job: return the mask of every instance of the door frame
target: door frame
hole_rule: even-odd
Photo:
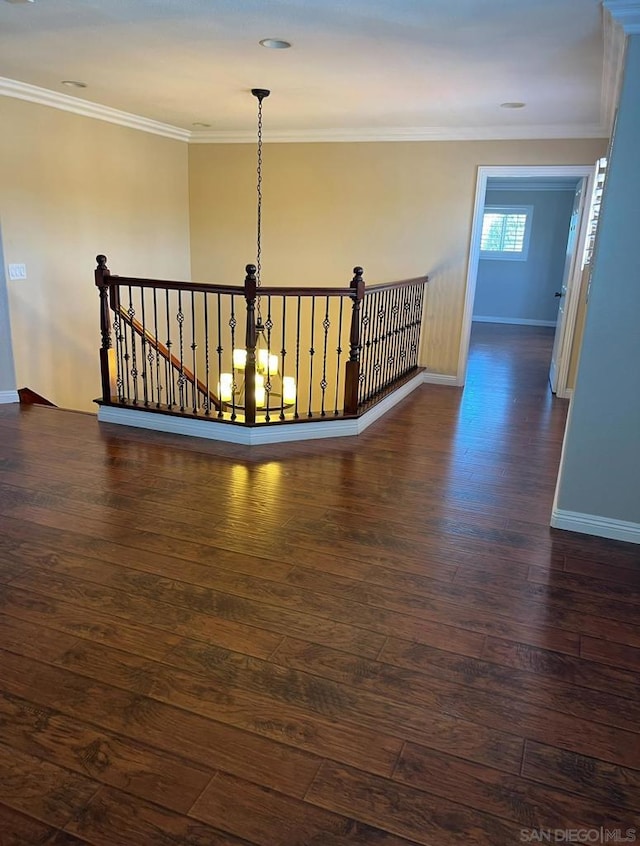
[[[583,191],[584,199],[580,215],[575,250],[575,257],[583,256],[587,236],[589,204],[593,189],[594,173],[594,164],[585,165],[525,166],[478,166],[465,297],[456,382],[460,386],[465,385],[473,313],[480,254],[480,245],[487,181],[490,177],[513,178],[559,177],[583,179]],[[562,333],[558,363],[557,397],[570,397],[567,385],[570,357],[578,306],[581,261],[574,258],[572,265],[573,270],[567,283],[564,325],[556,329]]]

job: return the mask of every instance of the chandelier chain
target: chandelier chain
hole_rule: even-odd
[[[258,289],[261,284],[261,255],[262,203],[262,136],[263,132],[262,111],[262,98],[259,98],[258,103],[257,153],[257,244],[256,267],[256,282]],[[262,324],[260,295],[256,300],[258,326]]]

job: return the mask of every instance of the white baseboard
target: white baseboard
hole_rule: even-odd
[[[551,526],[555,528],[570,531],[633,543],[640,544],[640,524],[587,514],[554,508],[552,512]]]
[[[19,396],[17,391],[13,390],[5,390],[0,392],[0,404],[19,403]]]
[[[472,318],[472,322],[487,323],[493,323],[519,325],[541,326],[548,327],[555,327],[558,323],[555,321],[551,321],[531,319],[511,318],[488,316],[474,316]]]
[[[441,374],[437,373],[423,372],[423,383],[436,384],[447,386],[461,387],[461,384],[456,375]]]
[[[208,420],[189,418],[113,406],[99,406],[98,421],[220,441],[237,444],[250,445],[267,444],[359,435],[423,383],[423,374],[420,373],[366,412],[361,417],[352,419],[320,419],[309,422],[275,424],[250,427]]]

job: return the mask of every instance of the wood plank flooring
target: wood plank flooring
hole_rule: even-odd
[[[640,828],[640,548],[548,529],[567,406],[547,390],[551,329],[482,325],[474,327],[468,382],[464,390],[426,385],[359,438],[248,448],[98,424],[93,416],[40,407],[0,406],[0,846],[455,846],[497,846],[538,841],[549,830],[606,834]]]

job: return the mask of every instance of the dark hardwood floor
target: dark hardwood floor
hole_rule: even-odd
[[[549,329],[479,325],[474,332],[467,388],[424,386],[360,437],[249,449],[99,424],[93,416],[40,407],[0,406],[0,846],[247,846],[477,846],[541,842],[541,830],[586,830],[592,844],[597,830],[640,831],[640,550],[636,547],[548,529],[567,404],[550,396],[547,379],[552,336]]]

